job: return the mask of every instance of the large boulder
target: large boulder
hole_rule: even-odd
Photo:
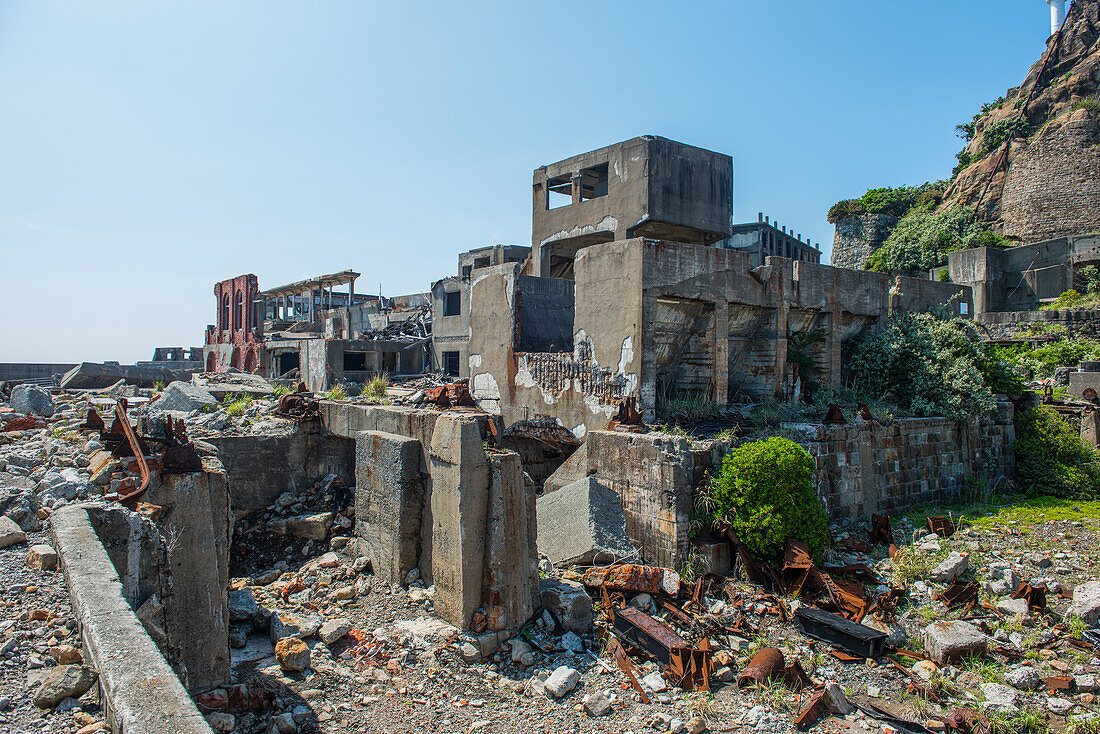
[[[1075,615],[1081,618],[1087,624],[1091,626],[1100,622],[1100,581],[1092,581],[1075,586],[1072,602],[1067,611],[1067,615]]]
[[[173,411],[189,413],[209,407],[216,407],[218,403],[217,399],[207,390],[182,381],[176,381],[169,384],[160,397],[150,405],[150,410],[159,411]]]
[[[621,500],[617,494],[594,477],[585,477],[537,500],[538,549],[556,564],[607,564],[632,555],[635,551],[627,535]]]
[[[33,414],[45,417],[52,417],[55,409],[54,403],[48,391],[38,386],[26,384],[21,384],[14,387],[11,394],[10,406],[14,412],[22,414]]]
[[[42,679],[37,690],[34,695],[33,700],[36,706],[43,709],[51,709],[56,706],[66,698],[78,698],[88,691],[97,680],[97,675],[94,669],[80,665],[60,665],[49,670]]]
[[[924,631],[924,641],[925,651],[932,660],[939,664],[954,662],[972,655],[983,655],[987,650],[988,638],[970,623],[959,621],[948,622],[942,621],[928,625]]]

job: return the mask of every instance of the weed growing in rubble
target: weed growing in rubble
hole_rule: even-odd
[[[274,397],[281,397],[288,394],[292,394],[292,390],[291,386],[287,385],[276,385],[274,389]]]
[[[237,417],[243,414],[253,402],[253,397],[247,393],[231,401],[225,410],[227,416]]]
[[[1079,717],[1071,722],[1067,730],[1066,734],[1100,734],[1100,716]]]
[[[941,560],[947,556],[946,550],[936,554],[923,550],[915,544],[905,546],[899,549],[892,560],[894,568],[892,581],[895,586],[906,587],[913,581],[927,576],[932,568]]]
[[[693,583],[707,572],[707,565],[705,557],[696,552],[692,551],[687,557],[679,570],[679,574],[682,580],[687,583]]]
[[[366,386],[364,393],[367,397],[379,400],[383,400],[387,395],[387,389],[389,385],[387,375],[384,373],[374,377]]]
[[[332,388],[323,394],[324,398],[337,401],[346,399],[348,396],[346,389],[341,385],[337,385]]]
[[[1076,615],[1069,615],[1065,621],[1067,627],[1067,631],[1076,639],[1080,639],[1088,628],[1088,626],[1080,616]]]
[[[973,655],[965,657],[961,662],[962,670],[974,673],[981,677],[985,682],[994,683],[1003,683],[1003,667],[998,663],[992,659],[980,656]]]
[[[1034,494],[1081,499],[1100,499],[1100,453],[1082,441],[1078,432],[1051,409],[1040,406],[1019,412],[1015,419],[1016,439],[1014,446],[1016,454],[1016,481],[1025,491]]]
[[[703,521],[712,526],[727,523],[754,555],[775,559],[782,554],[788,538],[802,540],[818,557],[827,543],[826,514],[813,489],[814,460],[801,446],[785,438],[773,437],[767,439],[745,443],[726,454],[720,472],[701,493],[707,499],[696,506],[710,508]]]
[[[1017,713],[1011,715],[993,712],[987,712],[989,721],[989,734],[1043,734],[1048,731],[1048,724],[1044,713],[1036,707],[1026,707]]]

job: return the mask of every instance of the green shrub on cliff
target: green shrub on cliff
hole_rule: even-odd
[[[826,513],[813,488],[814,459],[799,445],[785,438],[773,437],[746,443],[732,449],[723,460],[721,471],[700,495],[696,505],[696,518],[711,525],[728,523],[755,556],[770,559],[781,557],[787,537],[803,540],[817,557],[827,542]]]
[[[880,248],[874,252],[865,265],[866,269],[879,272],[894,272],[912,274],[920,274],[946,264],[948,252],[975,247],[1002,247],[1011,244],[1002,237],[987,230],[985,225],[976,218],[971,210],[960,206],[954,206],[939,212],[935,212],[922,208],[913,209],[901,219]]]

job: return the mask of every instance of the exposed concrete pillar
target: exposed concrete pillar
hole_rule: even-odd
[[[521,460],[517,453],[500,451],[490,454],[490,480],[486,529],[486,554],[483,599],[490,630],[513,629],[520,627],[533,615],[538,591],[535,499],[533,486],[529,490],[525,485]]]
[[[729,366],[729,305],[727,300],[719,300],[715,305],[714,325],[715,339],[714,352],[715,356],[714,373],[714,399],[717,404],[725,406],[728,402],[729,380],[728,370]]]
[[[435,610],[443,619],[461,628],[469,627],[474,611],[480,606],[485,556],[485,528],[489,479],[489,464],[484,448],[479,422],[474,417],[443,414],[437,421],[433,432],[430,456],[433,488],[431,496],[433,560],[433,580],[436,587]]]
[[[1094,448],[1100,448],[1100,411],[1093,408],[1086,408],[1081,416],[1080,425],[1080,437],[1082,441]]]
[[[418,566],[420,558],[423,505],[425,500],[425,479],[421,471],[421,443],[416,439],[374,431],[362,431],[356,435],[356,457],[355,534],[365,541],[367,555],[371,558],[375,575],[389,583],[402,583],[407,573]]]
[[[230,678],[228,592],[229,576],[229,550],[232,527],[227,477],[220,461],[206,456],[203,460],[204,471],[185,474],[164,474],[152,484],[145,500],[164,509],[155,524],[164,539],[171,585],[161,600],[164,608],[164,628],[169,646],[178,649],[178,664],[181,681],[190,689],[227,683]]]

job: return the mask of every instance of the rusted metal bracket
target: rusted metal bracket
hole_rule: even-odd
[[[126,410],[127,404],[125,398],[120,398],[116,404],[116,418],[111,430],[118,428],[124,436],[138,464],[140,479],[140,484],[137,489],[133,489],[132,480],[124,480],[125,484],[121,489],[130,491],[120,491],[118,495],[119,503],[131,510],[136,510],[138,501],[147,492],[151,477],[148,464],[145,457],[142,444],[130,425]]]
[[[798,716],[792,723],[794,727],[800,730],[807,730],[816,724],[827,713],[827,709],[824,703],[825,690],[819,690],[814,693],[809,700],[806,706]]]
[[[1033,586],[1026,582],[1022,582],[1012,596],[1013,599],[1026,599],[1028,603],[1029,611],[1035,612],[1043,610],[1047,608],[1047,587],[1043,584],[1037,584]]]
[[[957,528],[956,524],[944,516],[927,517],[928,528],[931,532],[943,538],[947,538],[952,536],[956,532]]]
[[[168,441],[161,458],[163,472],[173,474],[180,473],[201,472],[203,468],[201,459],[187,436],[185,424],[183,419],[176,420],[169,417],[168,422]]]
[[[698,648],[693,648],[680,636],[640,610],[632,607],[626,607],[616,611],[613,622],[614,628],[621,637],[664,664],[664,673],[679,687],[686,689],[689,685],[697,690],[709,690],[709,676],[711,665],[711,652],[708,640],[703,639]]]
[[[956,580],[953,584],[934,596],[934,600],[941,601],[951,610],[961,606],[972,608],[979,603],[979,588],[977,583],[972,581],[968,583]]]
[[[637,677],[632,664],[618,639],[613,635],[609,635],[607,639],[607,651],[618,665],[634,689],[639,693],[640,699],[643,704],[648,704],[650,701],[648,694],[638,681]]]

